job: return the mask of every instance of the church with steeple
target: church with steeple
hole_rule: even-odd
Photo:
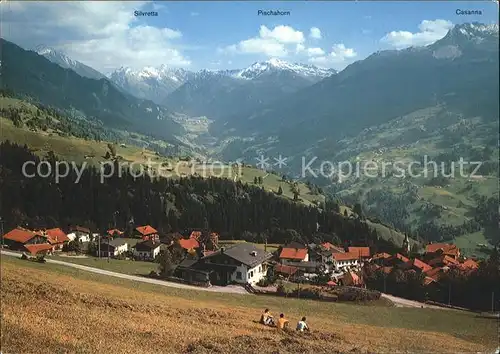
[[[405,234],[405,238],[402,245],[402,253],[407,256],[411,255],[410,254],[410,244],[409,239],[407,234]]]

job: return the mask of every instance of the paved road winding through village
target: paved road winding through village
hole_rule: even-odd
[[[46,259],[46,262],[74,268],[81,270],[115,277],[135,281],[169,287],[202,291],[207,291],[224,293],[243,294],[249,294],[243,287],[237,286],[213,286],[209,288],[200,287],[178,283],[137,276],[120,273],[101,269],[82,265],[73,263],[50,259]],[[437,309],[447,309],[444,308],[401,298],[386,294],[381,295],[394,303],[396,307],[432,308]],[[1,250],[1,254],[8,256],[20,257],[19,253],[9,251]]]
[[[249,294],[243,287],[237,286],[213,286],[209,288],[205,288],[201,287],[166,281],[143,277],[125,274],[77,264],[73,263],[49,259],[46,258],[47,263],[51,263],[61,265],[99,274],[106,275],[129,280],[176,288],[187,289],[202,291],[220,292],[223,293]],[[1,255],[20,257],[19,253],[1,250]]]
[[[415,301],[397,297],[387,294],[382,293],[382,297],[383,297],[393,302],[396,307],[403,307],[424,308],[428,308],[439,309],[443,310],[443,309],[447,310],[448,308],[431,305]]]

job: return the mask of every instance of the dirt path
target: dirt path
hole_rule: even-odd
[[[125,274],[101,269],[72,263],[50,259],[46,259],[47,263],[57,264],[99,274],[106,275],[129,280],[176,288],[204,291],[241,294],[249,294],[243,287],[237,286],[213,286],[209,288],[200,287],[179,283],[171,282],[155,279]],[[1,250],[1,255],[20,257],[19,253],[9,251]]]

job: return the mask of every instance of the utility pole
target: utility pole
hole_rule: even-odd
[[[0,217],[0,228],[2,240],[2,250],[4,247],[4,233],[3,224],[4,222],[3,217]]]
[[[101,236],[99,233],[99,237],[98,250],[98,257],[100,260],[101,256]]]
[[[449,284],[449,294],[448,305],[451,305],[451,281]]]

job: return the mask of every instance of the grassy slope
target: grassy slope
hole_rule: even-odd
[[[419,352],[473,352],[491,350],[497,345],[497,329],[495,321],[478,318],[469,313],[443,310],[367,306],[318,302],[304,300],[224,294],[169,288],[148,284],[141,284],[105,276],[80,272],[72,269],[2,257],[1,262],[2,285],[1,289],[2,303],[1,341],[3,352],[39,353],[41,347],[48,352],[105,352],[110,353],[193,352],[197,353],[216,352],[222,353],[241,352],[281,353],[386,352],[402,351]],[[283,334],[255,323],[264,307],[270,307],[273,313],[285,312],[293,323],[305,313],[314,331],[300,336],[295,333]]]
[[[432,156],[449,151],[452,145],[442,145],[442,139],[445,134],[460,131],[462,135],[462,143],[475,148],[483,148],[487,137],[486,132],[490,134],[498,130],[498,122],[486,122],[478,118],[471,118],[464,122],[461,117],[449,112],[444,106],[437,106],[417,111],[383,125],[375,127],[368,131],[361,133],[356,137],[345,140],[343,144],[346,148],[338,153],[344,156],[359,157],[360,161],[375,160],[379,165],[383,162],[410,161],[428,154],[428,160],[432,160]],[[429,172],[428,177],[417,177],[410,180],[418,189],[419,200],[408,208],[410,216],[406,223],[414,227],[425,221],[420,208],[423,204],[429,203],[442,207],[441,216],[436,220],[438,224],[455,225],[460,225],[471,217],[471,212],[476,206],[476,196],[483,195],[488,197],[498,194],[498,179],[494,176],[485,176],[479,179],[471,179],[460,177],[457,169],[456,178],[450,179],[450,184],[441,188],[427,185],[434,172]],[[348,187],[339,194],[343,195],[362,194],[367,191],[388,189],[397,195],[403,192],[404,179],[387,176],[387,178],[363,179],[343,184]],[[468,250],[464,250],[466,254],[481,253],[476,247],[476,243],[481,243],[484,237],[474,234],[461,235],[460,239],[467,240]],[[498,150],[493,149],[493,153],[490,157],[490,161],[498,161]],[[465,188],[468,184],[472,185],[470,189]],[[463,160],[468,161],[466,155]],[[458,170],[458,161],[455,165]]]
[[[122,260],[93,257],[91,256],[85,258],[69,257],[54,255],[52,256],[47,256],[47,258],[92,267],[132,275],[148,275],[152,271],[158,271],[158,264],[153,262],[140,261]]]

